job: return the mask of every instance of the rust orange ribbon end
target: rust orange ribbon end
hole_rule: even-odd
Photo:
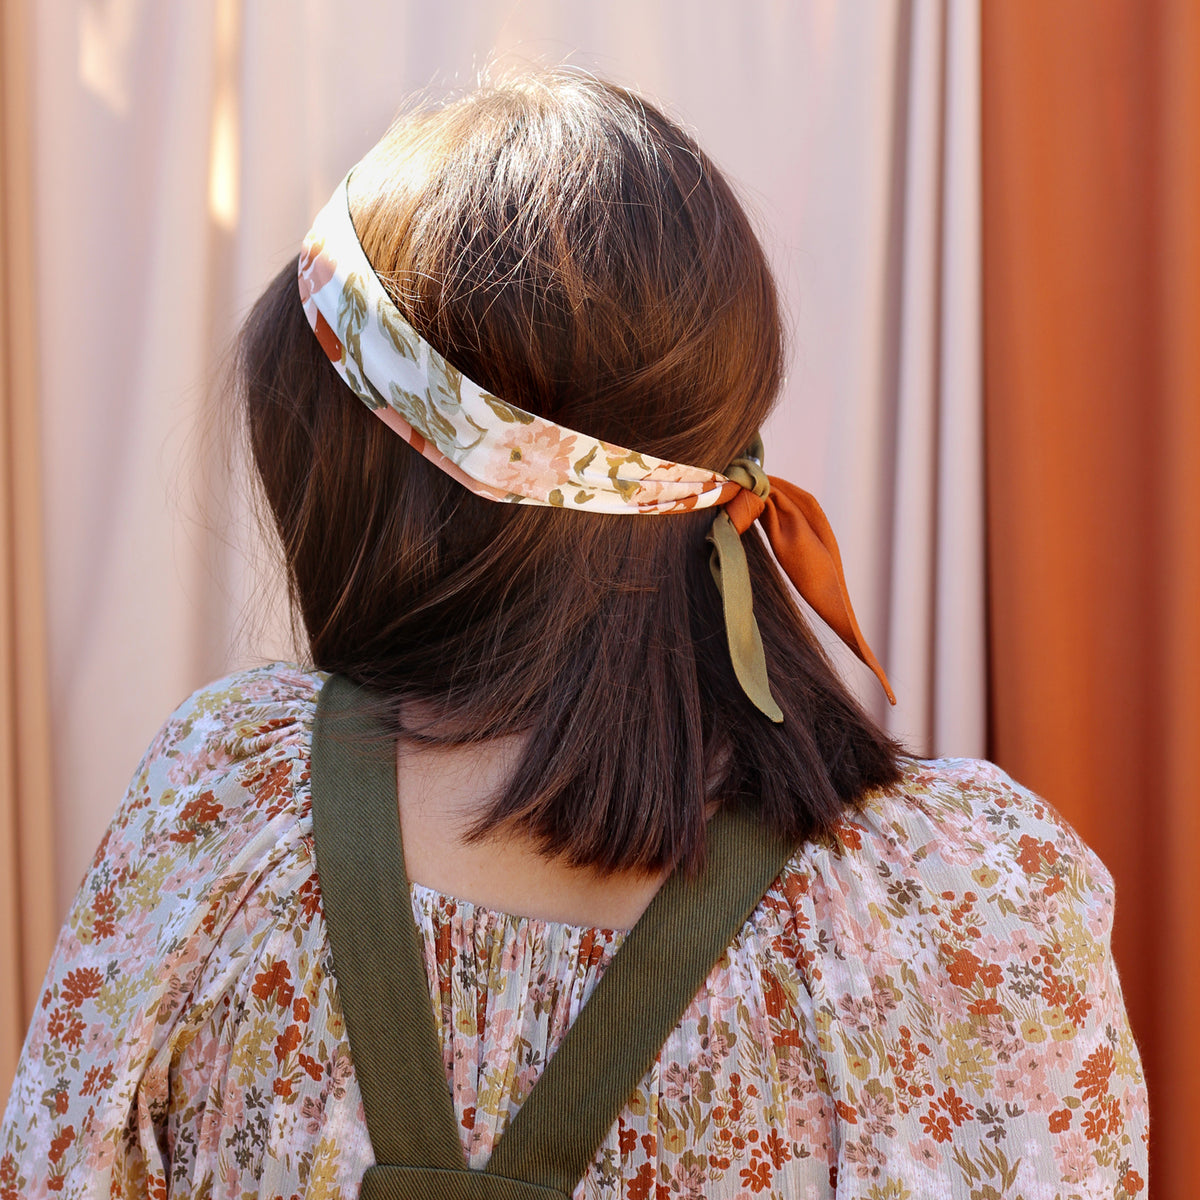
[[[814,496],[786,480],[769,475],[770,491],[766,499],[744,488],[725,507],[739,535],[759,518],[776,558],[801,596],[876,675],[892,705],[897,702],[888,678],[861,631],[851,605],[838,546],[829,522]]]

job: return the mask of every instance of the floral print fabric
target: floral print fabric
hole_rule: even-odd
[[[346,177],[315,221],[304,242],[298,269],[300,295],[308,320],[331,362],[352,391],[416,450],[475,494],[491,500],[575,508],[607,513],[672,513],[722,504],[740,492],[740,486],[717,472],[658,459],[571,430],[502,401],[461,374],[416,332],[392,302],[361,247],[348,208]]]
[[[1049,806],[985,762],[914,762],[899,788],[872,796],[829,837],[801,848],[729,947],[617,1121],[574,1195],[605,1200],[964,1197],[970,1200],[1145,1196],[1148,1098],[1109,948],[1114,893],[1107,870]],[[353,1198],[372,1156],[331,964],[312,843],[308,751],[320,675],[281,664],[238,674],[197,693],[169,719],[150,748],[86,875],[57,946],[0,1131],[0,1198]],[[482,1166],[616,952],[623,934],[495,913],[414,885],[412,899],[463,1144],[472,1166]]]

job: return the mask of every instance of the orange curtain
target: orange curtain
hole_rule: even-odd
[[[1055,803],[1103,858],[1116,881],[1115,953],[1151,1090],[1151,1194],[1161,1198],[1192,1195],[1200,1108],[1200,1029],[1195,1020],[1200,964],[1200,885],[1193,857],[1200,842],[1195,759],[1200,743],[1200,5],[1188,0],[984,0],[982,46],[985,381],[990,604],[991,756]]]
[[[52,871],[50,756],[42,581],[41,504],[37,410],[32,241],[28,10],[22,0],[5,0],[0,7],[0,279],[0,966],[0,1089],[7,1092],[57,930]]]

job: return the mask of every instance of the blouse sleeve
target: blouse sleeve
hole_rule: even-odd
[[[814,1002],[822,1070],[838,1115],[838,1192],[888,1186],[921,1195],[943,1194],[950,1179],[963,1196],[1056,1195],[1144,1197],[1147,1180],[1147,1091],[1110,947],[1115,891],[1106,867],[1051,806],[988,763],[954,760],[914,771],[902,789],[846,821],[837,839],[811,848],[800,858],[810,877],[795,917],[805,932],[801,964]]]
[[[58,940],[19,1063],[0,1134],[0,1199],[168,1196],[170,1069],[189,1033],[185,1020],[194,985],[239,908],[238,928],[245,926],[245,902],[258,874],[279,850],[295,817],[272,799],[291,792],[304,760],[287,749],[299,711],[283,711],[252,672],[194,694],[164,725],[141,762],[122,803],[90,864]],[[270,786],[247,787],[272,745]]]
[[[996,1074],[998,1112],[1022,1110],[1029,1140],[1037,1145],[1026,1157],[1039,1163],[1039,1176],[1090,1194],[1130,1198],[1145,1193],[1148,1176],[1148,1096],[1139,1054],[1126,1009],[1111,943],[1115,905],[1115,884],[1106,866],[1050,804],[989,764],[982,818],[1004,834],[987,869],[972,876],[992,883],[993,906],[1009,948],[997,964],[1005,977],[996,1002],[1012,1014],[1011,1054]],[[956,969],[966,976],[974,965],[967,957]],[[988,1161],[981,1144],[980,1165]],[[981,955],[979,971],[987,970]]]

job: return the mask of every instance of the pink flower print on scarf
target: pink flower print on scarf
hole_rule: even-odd
[[[571,461],[578,438],[575,434],[558,425],[535,418],[534,422],[516,426],[496,443],[495,484],[499,489],[527,495],[532,481],[534,488],[548,492],[563,485],[571,476]]]

